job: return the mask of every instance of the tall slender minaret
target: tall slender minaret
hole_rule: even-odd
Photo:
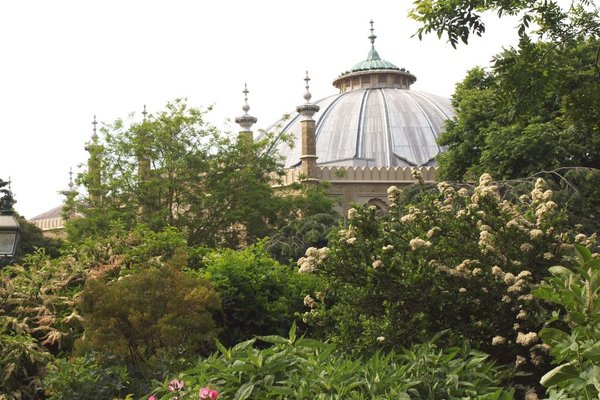
[[[310,79],[308,75],[308,71],[306,71],[306,76],[304,79],[306,83],[304,98],[306,100],[305,104],[298,106],[296,110],[301,114],[302,118],[300,123],[301,127],[302,152],[300,157],[301,161],[301,172],[306,182],[318,182],[317,170],[316,141],[316,124],[313,118],[314,114],[319,111],[319,106],[315,104],[311,104],[310,100],[312,96],[309,90],[309,83]]]
[[[235,122],[243,129],[239,133],[238,139],[248,141],[250,144],[253,140],[253,134],[251,130],[252,125],[257,122],[257,118],[249,115],[248,112],[250,108],[248,104],[248,96],[247,96],[249,92],[247,88],[247,84],[245,84],[245,87],[242,93],[244,94],[244,104],[242,109],[245,113],[241,116],[235,118]]]
[[[138,182],[143,182],[147,180],[150,174],[151,168],[151,161],[148,155],[147,144],[147,117],[148,113],[145,105],[144,104],[142,113],[143,117],[143,121],[139,131],[139,142],[136,156],[138,164]]]
[[[92,206],[97,205],[102,199],[102,192],[100,187],[102,178],[101,164],[102,162],[102,155],[104,147],[98,143],[97,126],[98,123],[95,115],[92,123],[93,127],[93,133],[91,138],[92,140],[85,146],[85,150],[89,153],[88,164],[88,175],[86,184],[88,192],[90,204]]]

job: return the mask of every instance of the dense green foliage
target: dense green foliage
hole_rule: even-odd
[[[518,34],[522,37],[526,37],[532,34],[547,38],[557,42],[571,39],[576,36],[598,36],[600,32],[600,19],[594,3],[587,0],[578,0],[567,3],[555,0],[514,0],[508,1],[497,0],[414,0],[414,7],[408,15],[423,25],[417,30],[417,35],[420,39],[423,34],[434,32],[440,37],[445,34],[450,44],[455,48],[461,40],[465,45],[472,34],[479,36],[485,33],[484,11],[495,11],[498,17],[506,15],[519,15]]]
[[[300,276],[291,268],[281,265],[270,257],[261,244],[240,251],[226,250],[208,254],[204,276],[211,281],[221,296],[222,308],[222,324],[223,330],[219,336],[221,342],[229,346],[251,338],[255,335],[285,334],[294,321],[296,313],[302,312],[304,308],[303,301],[304,296],[317,290],[318,279],[313,276]]]
[[[368,353],[379,348],[391,349],[425,340],[442,330],[449,329],[449,339],[463,336],[504,363],[518,362],[520,367],[541,374],[547,369],[547,355],[533,356],[531,349],[537,342],[536,334],[547,315],[544,305],[532,298],[531,292],[546,274],[546,270],[571,252],[575,240],[595,247],[595,236],[589,237],[571,229],[551,198],[554,193],[545,189],[543,180],[539,179],[531,191],[515,198],[513,193],[504,200],[500,197],[501,189],[485,174],[477,188],[456,188],[445,182],[438,184],[438,191],[425,193],[418,201],[405,207],[399,206],[399,191],[391,187],[389,200],[392,206],[386,216],[378,219],[374,208],[350,209],[349,225],[338,233],[328,248],[308,250],[305,258],[299,259],[300,272],[315,272],[327,281],[325,290],[307,301],[308,310],[303,318],[310,324],[322,328],[329,339],[346,349]]]
[[[118,120],[102,128],[103,141],[87,146],[91,154],[87,172],[79,176],[87,191],[88,197],[70,200],[68,208],[86,217],[72,219],[67,226],[70,240],[79,241],[87,237],[105,236],[116,221],[128,229],[142,222],[156,232],[167,226],[174,226],[184,232],[189,245],[238,247],[253,243],[293,220],[311,201],[303,191],[296,188],[276,190],[273,185],[283,172],[280,157],[269,150],[273,140],[272,134],[264,134],[260,140],[250,141],[223,134],[204,122],[204,111],[189,106],[182,100],[175,100],[158,113],[149,115],[141,122]],[[331,212],[331,207],[326,205],[319,212]]]
[[[212,340],[216,335],[216,325],[211,315],[220,309],[220,302],[217,294],[207,282],[187,274],[176,265],[161,266],[145,268],[123,276],[115,281],[98,278],[88,280],[81,296],[80,306],[86,331],[85,341],[96,351],[120,356],[131,364],[138,365],[145,363],[162,348],[182,348],[191,354],[199,352],[206,354],[210,352]]]
[[[240,400],[257,398],[262,399],[436,399],[446,398],[512,399],[512,392],[502,390],[503,380],[510,375],[489,362],[486,355],[471,349],[466,345],[441,351],[432,341],[397,353],[384,354],[379,352],[364,360],[354,359],[337,355],[331,345],[297,336],[293,326],[288,338],[273,335],[257,338],[273,346],[261,350],[254,347],[256,339],[240,343],[232,348],[219,347],[220,352],[202,361],[195,367],[180,374],[184,387],[176,392],[169,390],[167,382],[152,392],[160,399],[170,399],[176,394],[179,399],[197,399],[199,389],[205,386],[218,391],[223,398]]]
[[[563,167],[600,167],[600,86],[590,82],[597,82],[599,75],[597,54],[600,44],[599,40],[586,39],[560,44],[522,40],[518,49],[506,50],[496,58],[491,71],[478,68],[471,70],[463,81],[457,85],[452,101],[457,115],[446,124],[446,130],[439,139],[440,144],[448,147],[448,151],[438,157],[440,178],[458,181],[473,180],[485,171],[500,179],[509,179],[529,176],[544,170],[548,171]]]
[[[571,269],[560,266],[549,268],[552,274],[547,283],[534,291],[534,295],[547,301],[561,305],[565,311],[564,316],[557,313],[548,321],[549,325],[558,325],[558,327],[547,326],[538,333],[554,358],[553,363],[559,365],[542,378],[541,383],[550,389],[549,394],[551,399],[597,399],[600,392],[600,259],[586,248],[578,244],[575,266]],[[565,322],[570,329],[561,329]]]

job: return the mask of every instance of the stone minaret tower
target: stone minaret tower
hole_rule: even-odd
[[[251,130],[252,125],[257,122],[257,118],[249,115],[248,112],[250,108],[248,104],[248,92],[249,94],[246,83],[243,93],[244,95],[244,104],[242,109],[245,113],[241,116],[235,118],[235,122],[243,129],[239,133],[239,139],[247,141],[250,143],[253,141],[253,134]]]
[[[92,123],[93,127],[93,132],[90,143],[85,146],[85,150],[89,153],[88,164],[88,178],[86,184],[88,191],[90,205],[93,206],[99,204],[102,200],[102,192],[100,187],[102,175],[102,155],[104,147],[98,143],[97,126],[96,116],[95,115]]]
[[[145,105],[142,113],[143,117],[143,121],[139,131],[140,139],[136,156],[138,165],[138,181],[139,183],[143,182],[147,180],[150,174],[151,170],[151,161],[147,154],[147,140],[146,136],[148,135],[146,123],[147,121],[147,114],[146,105]]]
[[[316,121],[312,118],[315,113],[319,111],[319,106],[315,104],[311,104],[310,100],[312,96],[309,90],[309,83],[310,79],[307,70],[305,80],[306,84],[304,98],[306,100],[305,104],[298,106],[297,110],[302,116],[301,123],[301,144],[302,148],[301,159],[301,164],[300,168],[305,182],[318,182],[317,170],[316,141]]]

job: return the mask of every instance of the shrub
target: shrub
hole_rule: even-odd
[[[544,327],[539,334],[546,348],[554,358],[553,363],[559,365],[542,377],[541,383],[549,389],[550,399],[597,399],[600,392],[600,261],[597,254],[593,255],[587,248],[579,245],[576,248],[577,257],[575,265],[570,269],[560,266],[549,268],[552,275],[542,286],[534,291],[534,296],[562,306],[566,312],[561,316],[557,312],[548,322],[550,326]],[[569,328],[564,329],[565,323]]]
[[[45,392],[49,400],[78,399],[108,399],[125,395],[128,378],[127,368],[123,366],[115,366],[103,367],[97,364],[93,356],[87,356],[68,359],[57,359],[48,365],[47,375],[44,379]]]
[[[263,242],[240,251],[226,250],[209,254],[206,258],[207,265],[203,276],[211,281],[221,297],[222,309],[222,331],[219,339],[229,346],[257,335],[276,334],[286,334],[295,319],[295,314],[304,310],[302,299],[308,294],[314,292],[318,282],[317,277],[299,276],[293,269],[281,265],[264,250]]]
[[[229,349],[219,345],[220,354],[215,354],[179,376],[184,387],[177,393],[180,399],[197,399],[199,390],[205,387],[218,391],[223,398],[240,400],[253,398],[268,399],[435,399],[447,398],[512,399],[512,392],[502,390],[502,378],[507,378],[507,372],[493,366],[482,353],[472,350],[466,345],[461,348],[441,350],[432,342],[417,346],[398,354],[392,353],[385,355],[379,352],[365,360],[348,358],[335,353],[332,345],[314,340],[296,337],[294,326],[290,331],[289,338],[278,336],[258,337],[260,341],[270,343],[271,347],[261,350],[254,347],[255,339],[243,342]],[[174,391],[169,390],[169,382],[165,381],[152,392],[160,399],[171,399]]]
[[[102,278],[89,279],[81,295],[81,308],[85,321],[86,342],[95,350],[108,354],[119,355],[134,365],[143,364],[161,348],[176,348],[181,346],[191,353],[197,352],[208,353],[217,332],[212,313],[218,311],[220,307],[219,297],[209,283],[182,271],[175,266],[166,265],[156,268],[148,268],[137,271],[113,281]]]
[[[392,186],[389,191],[390,210],[384,217],[377,217],[375,207],[350,209],[347,227],[338,231],[329,248],[308,250],[305,256],[298,261],[300,272],[314,272],[327,280],[326,288],[321,297],[308,302],[309,311],[303,316],[309,324],[323,327],[328,338],[347,350],[368,353],[380,348],[389,349],[425,340],[441,330],[450,329],[450,336],[463,337],[503,362],[512,362],[543,370],[547,367],[542,357],[530,358],[529,349],[536,339],[522,340],[538,331],[547,315],[543,305],[532,297],[531,292],[543,278],[547,269],[572,250],[575,240],[593,246],[596,237],[579,234],[566,223],[566,219],[552,200],[552,192],[545,189],[543,179],[538,179],[531,191],[519,197],[511,194],[503,199],[499,188],[486,173],[477,187],[455,187],[445,182],[439,183],[436,192],[428,192],[421,186],[424,193],[411,204],[404,207],[399,206],[400,191]],[[382,336],[387,339],[383,342],[376,340]]]

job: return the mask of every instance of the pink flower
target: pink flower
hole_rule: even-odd
[[[184,386],[184,382],[176,379],[174,379],[168,383],[168,388],[171,392],[180,391]]]
[[[150,400],[157,400],[156,396],[152,395],[147,399]]]
[[[199,394],[199,398],[202,399],[208,399],[213,400],[218,399],[219,394],[216,390],[212,390],[208,387],[204,387],[200,389]]]

